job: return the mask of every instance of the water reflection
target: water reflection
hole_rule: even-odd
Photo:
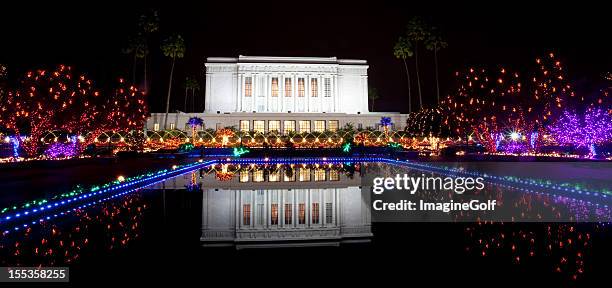
[[[0,266],[62,266],[71,264],[79,261],[83,254],[93,255],[97,254],[102,255],[110,251],[125,248],[132,242],[142,236],[142,223],[144,212],[148,207],[143,201],[141,193],[134,193],[118,201],[107,202],[100,204],[99,209],[79,209],[72,215],[58,223],[44,222],[37,226],[33,226],[1,238],[0,245]]]
[[[153,188],[176,189],[183,187],[197,187],[202,190],[202,231],[200,239],[203,246],[234,246],[238,248],[308,246],[336,246],[348,242],[369,242],[372,236],[369,193],[361,191],[361,177],[359,172],[361,164],[295,165],[224,165],[215,166],[159,184]]]
[[[141,190],[73,212],[65,216],[5,235],[0,240],[0,266],[57,266],[79,263],[83,258],[96,259],[110,251],[119,251],[136,243],[146,242],[158,235],[146,239],[143,234],[151,235],[152,226],[178,240],[193,239],[196,245],[188,248],[228,246],[238,249],[268,247],[341,246],[346,243],[367,242],[371,249],[380,249],[375,240],[380,233],[389,235],[408,234],[426,238],[432,230],[441,229],[432,222],[429,226],[406,224],[373,230],[370,193],[361,188],[363,179],[368,175],[391,175],[407,172],[401,167],[379,163],[348,163],[344,164],[240,165],[216,165],[171,178]],[[465,230],[448,236],[449,241],[464,243],[466,257],[494,259],[500,263],[508,262],[558,273],[569,279],[580,279],[593,265],[593,238],[609,232],[603,224],[538,224],[496,223],[477,221],[473,223],[454,223]],[[494,185],[482,192],[502,204],[526,213],[534,210],[557,211],[559,206],[565,206],[579,218],[586,204],[548,195],[521,193],[519,197],[508,197],[502,188]],[[425,194],[431,200],[449,200],[454,194]],[[176,225],[172,218],[184,224],[171,233],[167,228]],[[440,248],[425,245],[405,248],[423,250]],[[175,210],[190,210],[190,213],[177,214]],[[159,246],[160,249],[171,250],[176,247]],[[430,173],[412,169],[409,173]],[[456,217],[470,217],[465,213]],[[148,230],[143,229],[145,220]]]

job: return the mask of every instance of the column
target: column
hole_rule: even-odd
[[[311,189],[305,189],[307,190],[306,213],[306,221],[307,227],[310,227],[312,222],[312,218],[311,220],[312,214],[312,210],[311,212],[312,206],[312,202]]]
[[[237,110],[235,111],[242,111],[243,103],[242,103],[244,99],[243,94],[243,85],[244,77],[242,73],[241,72],[238,76],[238,83],[237,100],[238,98]]]
[[[297,75],[295,74],[293,74],[292,89],[292,96],[293,108],[291,111],[295,112],[297,111],[296,106],[297,108],[297,101],[298,97],[297,92]]]
[[[264,78],[266,82],[265,85],[265,110],[266,112],[270,111],[270,95],[271,89],[270,85],[271,85],[270,75],[268,74],[266,74],[265,78]]]
[[[251,111],[249,111],[249,112],[258,110],[256,108],[256,107],[257,87],[258,89],[257,80],[257,74],[252,74],[252,87],[251,103],[252,101]]]
[[[311,82],[311,77],[309,73],[305,78],[305,89],[306,103],[306,107],[305,111],[308,112],[312,112],[310,111],[311,103]]]
[[[319,106],[320,104],[319,111],[322,112],[323,112],[324,102],[325,100],[328,100],[323,97],[325,96],[323,92],[324,90],[324,84],[325,84],[323,79],[324,79],[322,75],[319,75],[317,82],[318,93],[319,99]]]
[[[331,86],[332,84],[332,95],[334,104],[333,111],[334,112],[340,112],[341,103],[338,88],[338,79],[337,75],[333,75],[332,79],[331,82],[332,80]]]
[[[296,216],[298,212],[297,207],[298,209],[297,204],[300,201],[298,201],[296,189],[293,189],[293,202],[292,204],[293,208],[291,218],[292,216],[292,226],[295,227],[296,227],[297,223],[297,218]]]

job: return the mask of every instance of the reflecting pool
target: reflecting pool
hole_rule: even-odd
[[[211,279],[230,269],[241,275],[264,275],[268,273],[289,277],[297,270],[317,274],[333,273],[339,266],[355,273],[346,281],[358,283],[365,273],[415,279],[466,283],[493,280],[511,276],[507,281],[518,282],[536,278],[561,283],[572,281],[584,284],[604,278],[607,260],[612,254],[609,247],[610,234],[606,223],[520,223],[480,221],[461,223],[426,223],[378,222],[373,219],[371,193],[367,186],[368,175],[394,175],[399,170],[411,173],[437,173],[415,167],[401,167],[393,163],[375,160],[345,159],[341,161],[319,159],[310,161],[273,162],[249,161],[226,163],[201,161],[184,169],[180,166],[148,177],[129,179],[64,197],[50,197],[43,203],[34,203],[28,198],[6,206],[19,207],[4,211],[0,223],[4,232],[0,244],[0,261],[2,266],[71,266],[71,281],[84,283],[93,280],[110,283],[136,275],[144,280],[161,280],[191,281],[204,277]],[[524,193],[505,198],[495,184],[489,184],[490,196],[521,211],[559,211],[560,207],[571,207],[567,211],[578,214],[596,203],[575,202],[564,196]]]

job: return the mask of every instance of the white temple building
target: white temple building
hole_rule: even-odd
[[[274,131],[285,133],[292,131],[301,132],[335,130],[351,122],[355,128],[377,128],[381,117],[391,117],[396,129],[404,129],[407,115],[394,112],[369,112],[368,107],[368,63],[364,60],[338,59],[334,57],[286,57],[242,56],[236,58],[210,57],[206,61],[205,110],[201,113],[184,113],[179,111],[169,115],[167,129],[187,129],[187,122],[190,117],[201,117],[204,121],[204,128],[219,129],[232,125],[243,131],[269,132]],[[147,130],[163,130],[164,113],[152,113],[147,123]]]

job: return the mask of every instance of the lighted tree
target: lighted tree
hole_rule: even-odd
[[[545,133],[545,128],[556,120],[568,106],[574,106],[582,102],[584,98],[577,99],[568,80],[567,73],[560,60],[552,52],[544,57],[536,58],[535,63],[537,65],[530,82],[530,88],[524,101],[521,103],[525,112],[525,120],[530,132],[525,135],[529,143],[533,143],[531,148],[537,150],[543,140],[543,136]]]
[[[450,135],[449,126],[442,124],[445,119],[444,110],[440,108],[432,108],[428,109],[422,109],[418,112],[412,113],[409,114],[406,124],[406,131],[412,136],[434,136],[438,137]]]
[[[148,111],[146,103],[146,98],[143,92],[132,85],[127,84],[124,79],[120,78],[118,82],[118,86],[113,92],[104,106],[105,110],[102,122],[97,132],[107,131],[122,132],[129,132],[128,144],[137,150],[142,150],[145,138],[143,130],[148,115]],[[92,137],[97,137],[100,133],[92,133]]]
[[[9,93],[4,107],[2,120],[7,128],[12,130],[16,135],[29,135],[28,139],[21,145],[30,157],[36,156],[42,135],[49,131],[61,130],[73,135],[78,135],[93,125],[92,116],[97,113],[93,99],[100,93],[93,89],[92,82],[83,75],[75,76],[70,66],[60,65],[53,71],[41,70],[27,72],[25,77],[20,82],[18,87],[13,93]],[[21,141],[22,137],[17,137]]]
[[[441,103],[441,108],[445,118],[442,123],[458,135],[467,137],[472,135],[490,151],[496,151],[498,145],[496,144],[500,134],[509,129],[517,129],[522,126],[520,119],[521,107],[515,104],[519,101],[521,89],[518,73],[510,73],[504,68],[498,68],[491,71],[484,68],[469,68],[465,73],[457,72],[455,74],[457,81],[456,90]]]
[[[192,131],[192,140],[195,146],[196,138],[196,128],[198,127],[202,127],[204,124],[204,122],[202,118],[196,117],[191,117],[188,121],[188,125],[191,127]]]
[[[456,89],[440,105],[447,116],[443,124],[452,127],[453,131],[459,135],[472,135],[490,151],[496,151],[499,147],[499,143],[505,136],[514,133],[521,136],[520,141],[528,142],[528,149],[533,151],[538,149],[542,141],[546,126],[553,122],[560,113],[561,109],[571,103],[571,99],[575,97],[567,80],[564,69],[560,61],[551,53],[545,57],[536,59],[537,68],[530,80],[528,88],[523,87],[524,80],[520,77],[518,72],[511,72],[504,68],[500,68],[488,70],[483,68],[471,68],[465,73],[456,72],[457,82]]]
[[[600,108],[587,109],[582,118],[574,112],[566,110],[558,120],[550,127],[553,137],[561,144],[569,144],[578,147],[586,147],[590,149],[592,154],[596,154],[594,150],[594,145],[600,143],[612,141],[612,117],[607,111]]]

